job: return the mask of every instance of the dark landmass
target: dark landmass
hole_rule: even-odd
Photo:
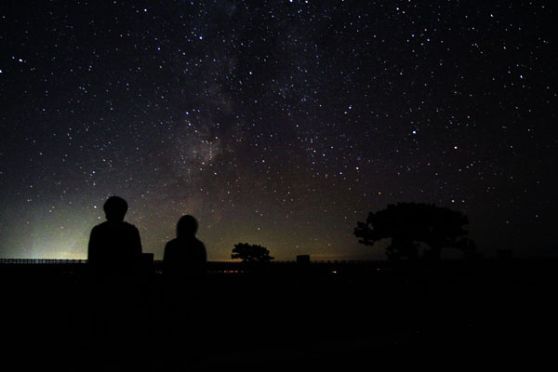
[[[554,301],[558,276],[558,260],[503,259],[468,262],[460,261],[423,264],[377,262],[345,263],[273,263],[249,266],[230,263],[209,263],[206,279],[168,287],[160,272],[160,262],[146,267],[135,302],[126,304],[127,298],[107,298],[105,304],[96,297],[83,262],[50,262],[4,261],[0,266],[0,282],[2,287],[3,353],[5,363],[15,363],[21,370],[53,368],[58,371],[105,370],[151,370],[155,371],[248,368],[263,370],[293,368],[338,368],[343,371],[388,364],[396,366],[440,366],[452,368],[464,365],[481,367],[513,364],[521,360],[532,366],[552,359],[556,344],[556,308]],[[120,339],[98,333],[95,317],[99,307],[114,305],[131,313],[126,318],[132,325]],[[116,364],[105,359],[109,344],[132,350]]]

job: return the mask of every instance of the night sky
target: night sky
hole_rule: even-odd
[[[177,218],[189,212],[200,220],[199,236],[207,245],[209,260],[228,260],[234,243],[243,242],[265,245],[278,260],[294,259],[296,254],[310,254],[316,259],[384,258],[383,248],[359,245],[352,230],[367,214],[399,201],[427,202],[460,210],[469,215],[471,236],[488,256],[499,248],[512,248],[518,256],[555,255],[558,251],[558,203],[557,52],[555,35],[556,13],[551,1],[176,1],[3,1],[0,6],[0,257],[85,258],[90,227],[104,220],[102,204],[109,195],[120,195],[129,201],[128,220],[140,229],[144,250],[161,257],[165,242],[173,237]]]

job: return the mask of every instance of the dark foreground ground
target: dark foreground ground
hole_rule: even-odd
[[[219,266],[204,281],[168,286],[157,272],[144,277],[139,285],[129,283],[92,285],[83,265],[0,265],[2,302],[2,370],[111,371],[128,370],[149,371],[231,369],[283,370],[295,368],[313,369],[362,370],[386,365],[421,368],[442,367],[449,369],[465,366],[474,368],[522,366],[532,369],[539,365],[555,366],[558,353],[557,306],[558,263],[553,261],[509,261],[504,262],[448,263],[431,266],[386,267],[372,264],[316,265],[304,266],[277,264],[253,273],[223,273],[223,269],[235,271],[239,266]]]

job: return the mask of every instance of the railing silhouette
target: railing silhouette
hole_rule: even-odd
[[[294,261],[278,261],[262,264],[247,264],[237,261],[211,261],[207,263],[206,269],[209,276],[242,276],[256,272],[260,274],[267,274],[273,276],[281,276],[293,274],[309,274],[321,276],[342,275],[351,272],[377,272],[375,273],[389,271],[389,263],[382,261],[309,261],[298,262]],[[82,259],[36,259],[14,258],[1,258],[0,266],[26,269],[27,270],[44,269],[78,273],[85,272],[88,260]],[[146,261],[144,267],[145,274],[163,275],[163,262],[159,260],[153,260],[152,254],[146,254]]]
[[[84,264],[88,261],[84,259],[37,259],[15,258],[0,258],[0,265],[49,265],[78,264]]]

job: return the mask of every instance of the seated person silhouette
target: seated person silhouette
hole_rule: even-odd
[[[91,231],[88,249],[88,262],[96,274],[105,274],[109,275],[120,274],[136,274],[141,263],[142,249],[139,231],[135,226],[124,221],[124,217],[128,208],[127,202],[123,199],[117,196],[110,196],[104,204],[104,209],[107,221],[95,226]]]
[[[198,222],[192,215],[185,215],[180,218],[177,224],[177,237],[167,243],[164,252],[163,266],[165,277],[172,279],[191,279],[200,278],[205,275],[207,259],[206,249],[203,243],[195,237],[198,229]]]

